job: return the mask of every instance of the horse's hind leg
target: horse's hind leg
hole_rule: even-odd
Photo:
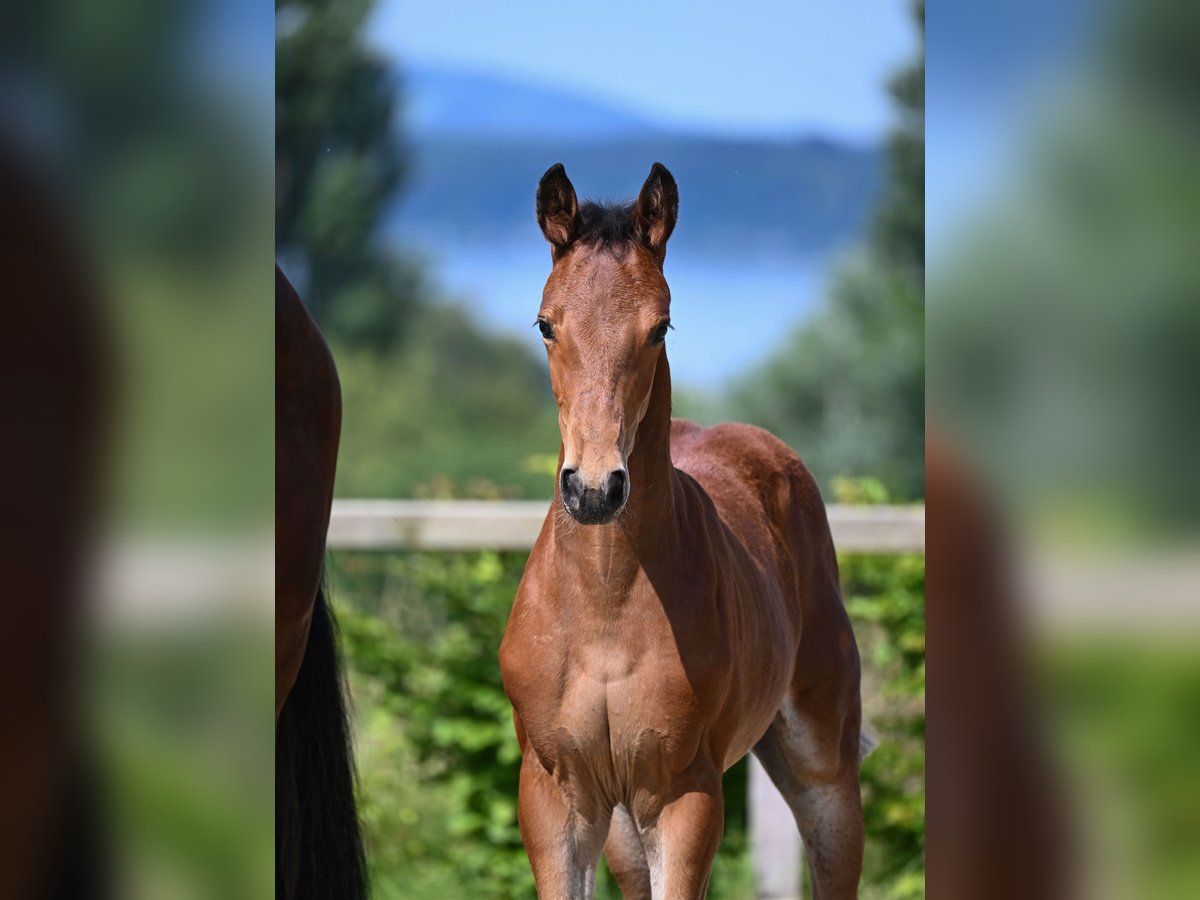
[[[859,783],[859,736],[860,714],[856,705],[847,714],[831,717],[808,712],[809,703],[823,711],[830,707],[819,697],[801,695],[787,698],[767,732],[754,749],[755,754],[792,809],[804,843],[816,900],[844,900],[856,897],[861,871],[864,839]]]
[[[614,810],[604,852],[605,860],[619,887],[625,900],[651,900],[652,895],[650,870],[643,844],[630,814],[622,807],[618,806]]]

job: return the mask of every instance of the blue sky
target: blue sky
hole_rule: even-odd
[[[664,125],[742,136],[787,136],[815,131],[859,142],[878,140],[890,121],[891,109],[882,84],[914,52],[916,38],[907,0],[766,0],[762,2],[668,2],[613,0],[605,3],[483,2],[479,0],[380,0],[371,25],[372,45],[407,62],[491,72],[571,90],[615,102]]]

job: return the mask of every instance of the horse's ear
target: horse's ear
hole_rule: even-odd
[[[679,200],[676,182],[670,172],[662,164],[655,162],[639,194],[636,205],[636,218],[640,234],[652,251],[660,255],[665,254],[665,245],[676,224]]]
[[[536,198],[536,213],[538,223],[544,235],[552,246],[556,256],[575,238],[578,209],[576,194],[562,164],[558,163],[549,168],[539,182]]]

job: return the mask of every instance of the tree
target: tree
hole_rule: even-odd
[[[404,183],[405,155],[394,128],[397,106],[397,78],[387,63],[364,48],[361,34],[374,0],[276,0],[276,250],[324,330],[334,341],[381,350],[394,347],[426,290],[415,263],[388,249],[380,239],[380,224]]]
[[[922,38],[917,58],[893,79],[890,88],[900,116],[887,144],[888,179],[872,221],[866,247],[837,271],[827,305],[786,339],[783,347],[734,387],[734,401],[748,419],[767,428],[795,446],[827,490],[835,476],[873,476],[882,480],[892,495],[907,499],[924,495],[924,2],[917,2],[913,10]]]

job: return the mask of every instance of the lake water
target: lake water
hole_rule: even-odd
[[[818,306],[826,285],[829,259],[779,256],[742,261],[668,252],[665,272],[671,287],[673,330],[668,339],[673,377],[677,383],[713,389],[761,359]],[[493,329],[522,336],[533,347],[541,346],[533,324],[550,264],[548,248],[538,240],[501,246],[460,244],[452,255],[428,250],[423,252],[442,288],[451,296],[474,307],[481,322]]]

